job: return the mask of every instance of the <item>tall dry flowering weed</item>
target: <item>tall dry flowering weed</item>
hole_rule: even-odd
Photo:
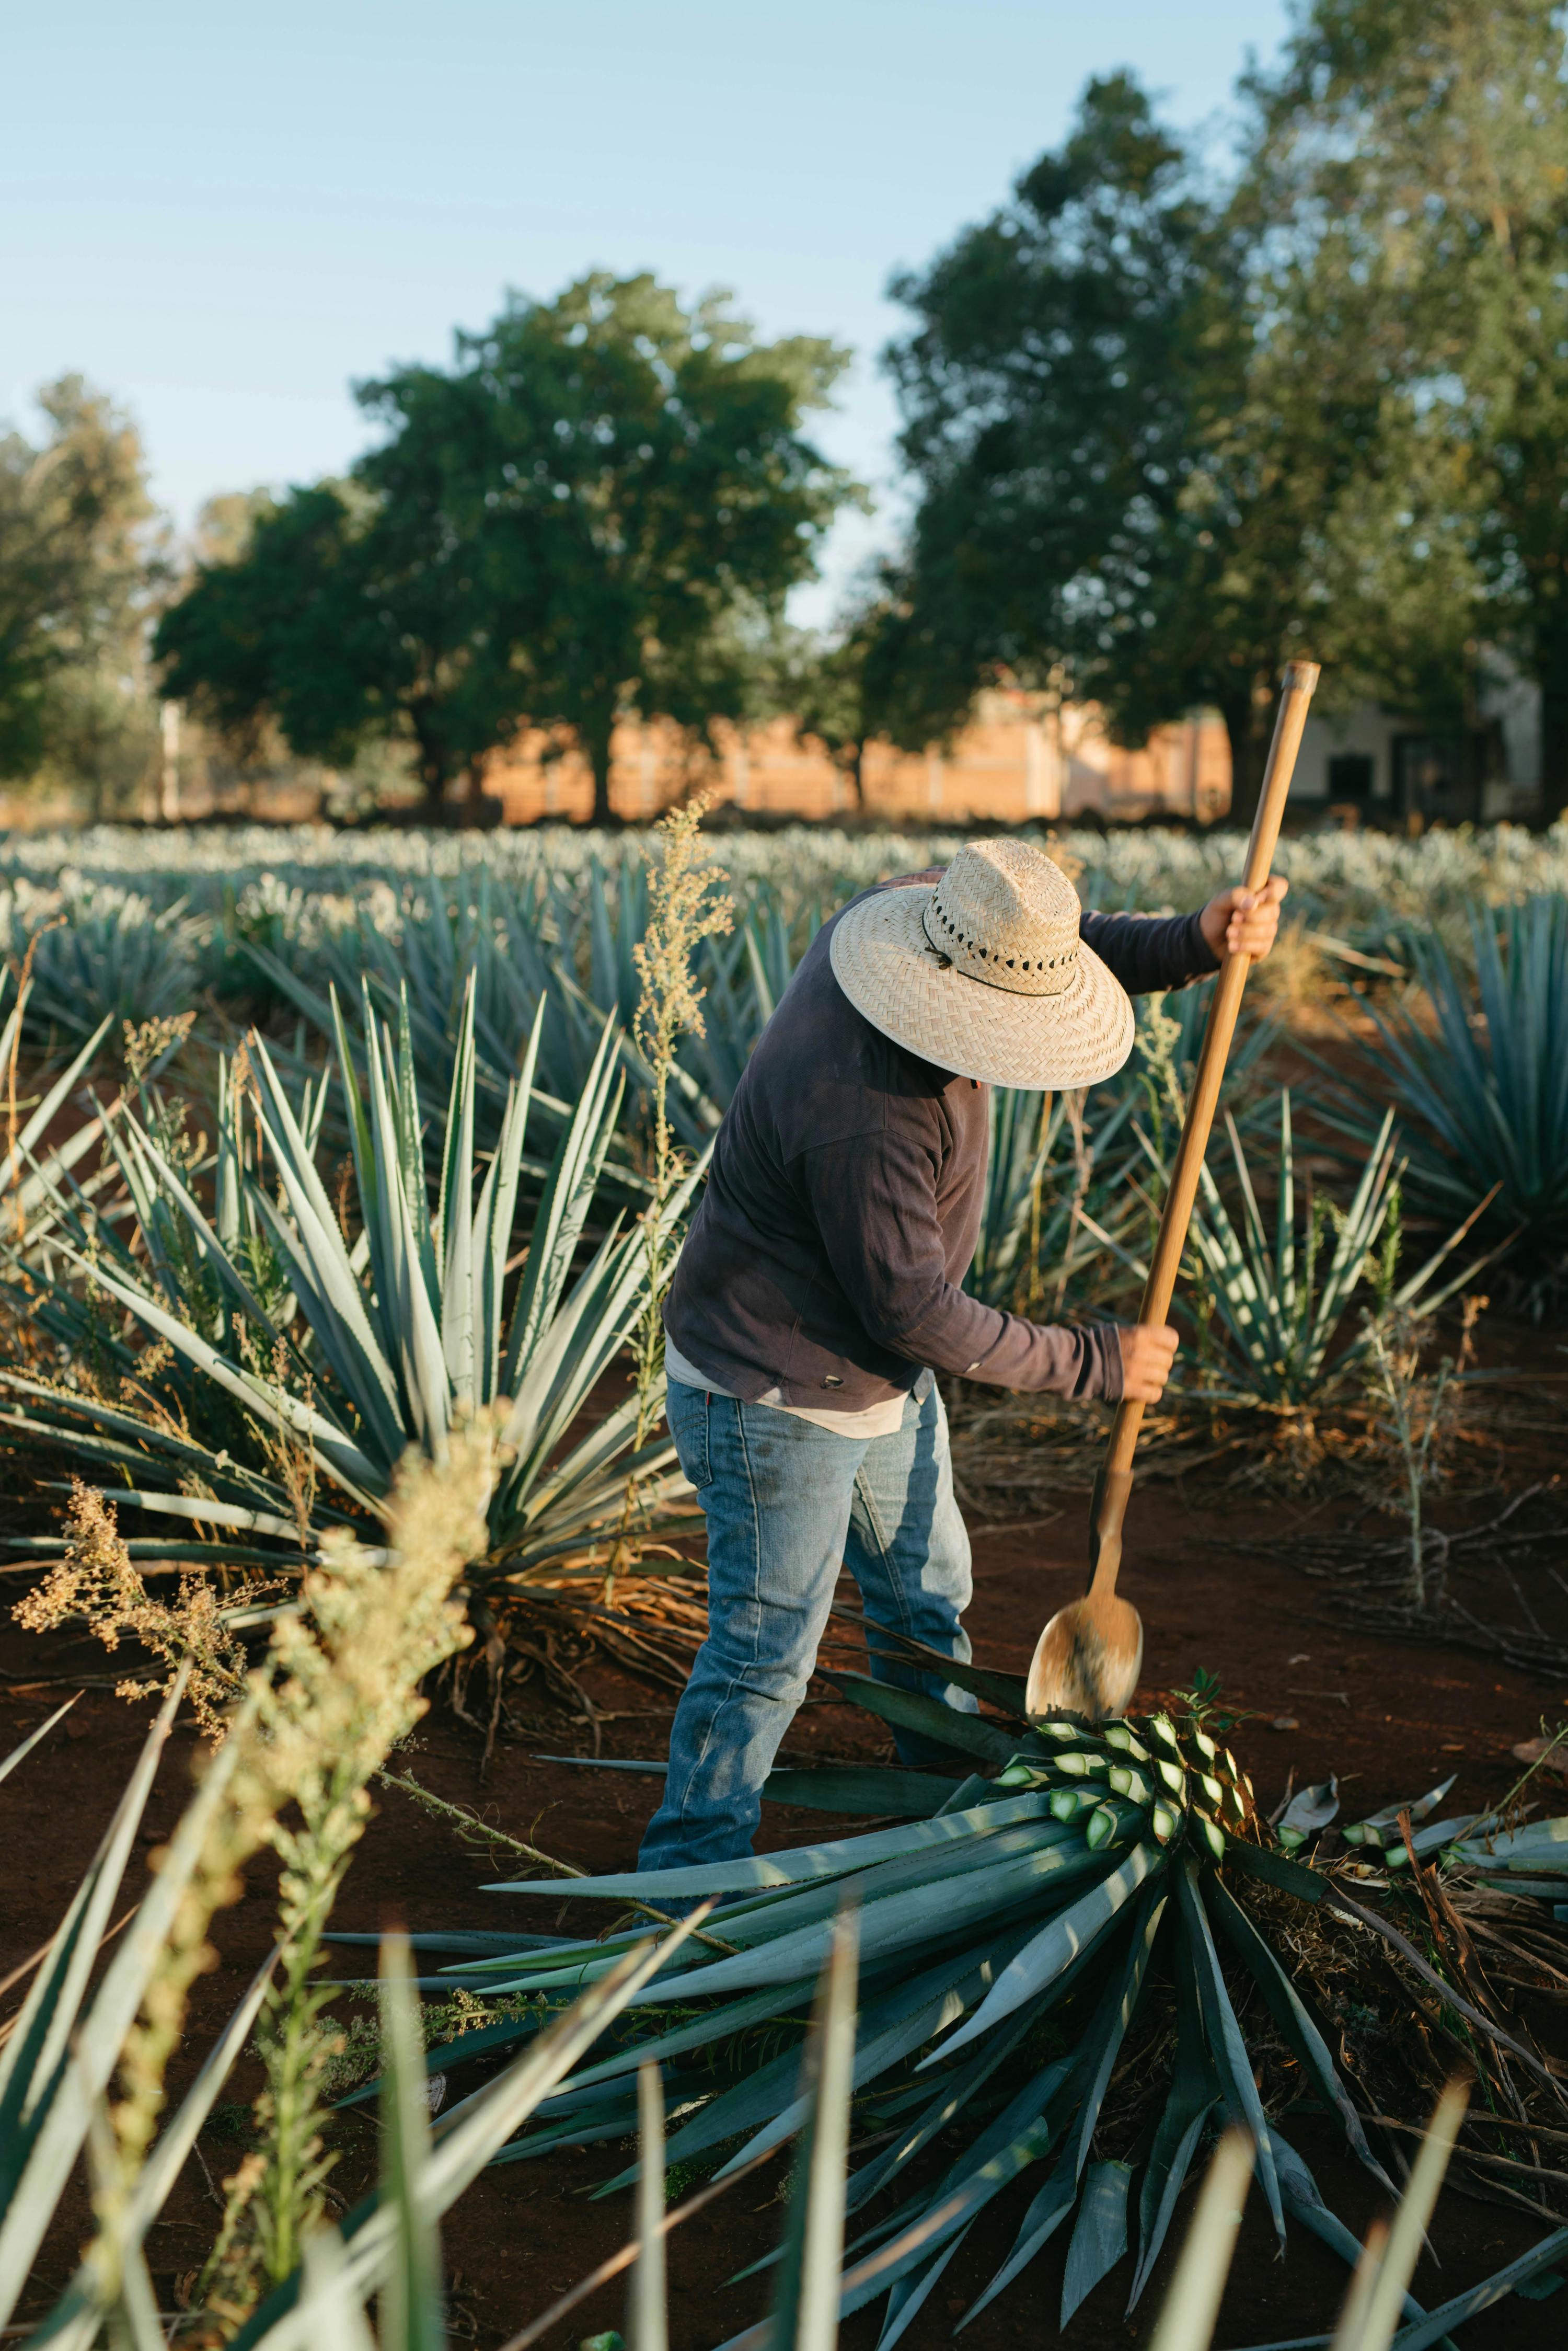
[[[704,855],[699,829],[710,798],[702,793],[670,811],[655,830],[661,853],[651,872],[647,927],[632,952],[640,991],[633,1032],[650,1073],[651,1121],[649,1149],[653,1197],[642,1217],[646,1271],[646,1300],[632,1342],[638,1409],[633,1450],[639,1453],[652,1436],[661,1407],[664,1357],[663,1300],[671,1280],[677,1245],[668,1228],[670,1203],[687,1171],[687,1160],[672,1135],[667,1102],[682,1037],[706,1035],[700,987],[692,967],[693,951],[705,937],[726,935],[733,926],[733,903],[725,890],[723,870]],[[629,1479],[605,1583],[606,1599],[612,1593],[616,1573],[636,1555],[634,1530],[642,1511],[636,1477]]]
[[[1419,1612],[1441,1607],[1445,1597],[1448,1539],[1426,1521],[1425,1506],[1428,1494],[1444,1482],[1461,1425],[1464,1378],[1475,1358],[1475,1327],[1490,1301],[1472,1293],[1461,1300],[1461,1335],[1458,1354],[1443,1356],[1434,1370],[1423,1366],[1423,1329],[1417,1318],[1396,1310],[1364,1317],[1368,1339],[1366,1384],[1374,1409],[1373,1436],[1376,1451],[1397,1463],[1402,1480],[1409,1543],[1408,1604]]]
[[[655,1196],[643,1217],[647,1247],[648,1294],[636,1342],[636,1370],[640,1405],[636,1442],[639,1448],[648,1440],[656,1414],[657,1384],[663,1362],[662,1301],[673,1270],[674,1254],[664,1216],[669,1202],[686,1172],[685,1157],[671,1136],[667,1099],[682,1038],[704,1036],[703,996],[693,969],[693,952],[705,938],[727,935],[733,927],[733,903],[724,887],[724,872],[705,852],[699,830],[710,799],[701,794],[664,817],[656,831],[661,854],[650,875],[647,930],[632,950],[640,990],[635,1035],[652,1074],[651,1175]]]
[[[184,1042],[194,1027],[198,1015],[192,1009],[174,1016],[158,1016],[141,1023],[122,1022],[122,1058],[131,1085],[140,1086],[171,1053]]]
[[[222,1784],[198,1860],[122,2055],[110,2155],[95,2172],[96,2234],[87,2260],[100,2309],[112,2310],[120,2290],[120,2226],[163,2105],[165,2069],[183,2032],[191,1985],[216,1959],[208,1938],[213,1916],[238,1895],[245,1862],[268,1845],[281,1862],[277,1972],[257,2026],[265,2085],[254,2105],[258,2144],[228,2181],[224,2225],[196,2297],[209,2324],[202,2341],[225,2341],[267,2287],[290,2273],[319,2214],[331,2158],[320,2137],[322,2103],[344,2036],[321,2018],[326,1995],[312,1981],[333,1900],[370,1813],[367,1784],[426,1710],[421,1681],[471,1637],[453,1587],[485,1542],[485,1513],[497,1463],[497,1427],[489,1416],[454,1430],[445,1464],[436,1467],[411,1456],[399,1473],[387,1509],[388,1552],[370,1554],[341,1531],[323,1543],[321,1563],[303,1577],[298,1603],[275,1621],[265,1657],[248,1672],[210,1592],[194,1616],[151,1601],[103,1499],[78,1482],[68,1555],[16,1614],[38,1630],[83,1612],[111,1650],[122,1637],[149,1641],[192,1688],[204,1673],[208,1725],[223,1735],[210,1764]],[[148,1691],[141,1679],[122,1686],[127,1695]]]
[[[182,1572],[172,1604],[151,1593],[119,1531],[116,1510],[101,1493],[73,1477],[64,1555],[13,1610],[14,1620],[26,1630],[53,1630],[73,1617],[85,1617],[89,1631],[111,1655],[125,1641],[138,1642],[168,1669],[162,1684],[137,1674],[119,1684],[117,1695],[132,1699],[169,1688],[180,1669],[188,1669],[185,1695],[204,1731],[213,1740],[223,1736],[225,1713],[242,1690],[246,1665],[245,1651],[225,1619],[233,1606],[199,1571]],[[252,1584],[245,1589],[247,1603],[273,1587]]]
[[[280,1859],[280,1965],[257,2031],[265,2085],[254,2105],[259,2147],[228,2181],[224,2230],[197,2295],[226,2328],[238,2324],[264,2290],[289,2276],[320,2213],[332,2160],[320,2129],[329,2065],[342,2053],[343,2035],[321,2015],[329,1995],[313,1982],[324,1930],[345,1871],[370,1814],[369,1781],[428,1708],[419,1686],[425,1675],[472,1638],[452,1591],[467,1562],[486,1548],[485,1511],[496,1468],[495,1425],[487,1417],[453,1431],[447,1463],[438,1468],[411,1459],[399,1473],[388,1509],[390,1563],[378,1566],[343,1533],[325,1539],[322,1566],[304,1577],[299,1613],[277,1623],[258,1693],[255,1770],[273,1807],[265,1838]]]

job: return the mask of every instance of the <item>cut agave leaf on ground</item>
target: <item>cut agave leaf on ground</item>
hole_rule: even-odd
[[[0,1760],[0,1782],[6,1778],[48,1734],[78,1700],[80,1692],[61,1705],[4,1758]]]
[[[847,1672],[827,1672],[825,1677],[841,1691],[846,1698],[896,1727],[928,1736],[962,1753],[1005,1766],[1019,1748],[1019,1738],[981,1719],[977,1714],[963,1712],[925,1694]]]
[[[821,1764],[813,1766],[775,1768],[759,1792],[764,1802],[791,1807],[893,1819],[929,1817],[942,1810],[964,1782],[893,1765]],[[536,1760],[583,1769],[622,1771],[664,1779],[668,1767],[664,1761],[540,1756]]]
[[[915,1771],[889,1766],[827,1766],[776,1770],[770,1773],[761,1791],[763,1801],[782,1806],[876,1817],[929,1817],[938,1813],[963,1783]]]
[[[1350,2147],[1384,2187],[1394,2194],[1394,2185],[1366,2141],[1362,2124],[1325,2041],[1282,1966],[1252,1921],[1221,1882],[1209,1889],[1209,1907],[1222,1933],[1237,1951],[1256,1983],[1267,2008],[1319,2092],[1334,2111]]]
[[[559,1880],[501,1882],[485,1889],[495,1893],[564,1895],[569,1898],[623,1899],[655,1884],[661,1895],[681,1898],[806,1883],[917,1850],[937,1851],[956,1842],[993,1834],[1015,1823],[1041,1821],[1050,1816],[1047,1797],[1030,1793],[916,1824],[773,1854],[655,1872],[632,1872],[571,1880],[568,1887]]]
[[[1421,1797],[1407,1804],[1394,1803],[1370,1815],[1363,1821],[1344,1826],[1342,1834],[1346,1843],[1381,1844],[1386,1842],[1385,1832],[1397,1830],[1401,1814],[1407,1813],[1413,1823],[1428,1819],[1456,1782],[1458,1774],[1454,1773]]]
[[[1140,2184],[1139,2256],[1128,2299],[1129,2311],[1138,2303],[1162,2249],[1204,2130],[1222,2098],[1218,2075],[1207,2044],[1195,1980],[1190,1970],[1182,1968],[1176,1973],[1177,2051],[1174,2073]]]
[[[1362,2246],[1349,2229],[1327,2207],[1305,2162],[1275,2131],[1273,2151],[1281,2191],[1288,2212],[1333,2250],[1354,2270],[1361,2257]],[[1403,2299],[1403,2315],[1411,2322],[1421,2322],[1426,2314],[1421,2305],[1406,2291]]]
[[[1276,1833],[1280,1844],[1291,1852],[1330,1825],[1337,1817],[1340,1809],[1337,1777],[1332,1775],[1327,1782],[1301,1791],[1291,1801],[1279,1821]]]

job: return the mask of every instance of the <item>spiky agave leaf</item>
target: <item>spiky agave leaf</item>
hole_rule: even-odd
[[[90,1065],[108,1031],[110,1019],[106,1015],[60,1075],[51,1078],[36,1102],[16,1121],[0,1161],[0,1202],[15,1241],[31,1257],[52,1228],[55,1219],[51,1192],[91,1151],[104,1131],[101,1113],[88,1120],[40,1162],[35,1156],[51,1124]],[[15,983],[9,968],[0,968],[0,1003],[13,984],[16,994],[0,1030],[0,1081],[13,1082],[35,984],[30,973]]]
[[[467,1038],[475,1060],[476,1130],[482,1148],[497,1146],[513,1073],[531,1038],[538,1059],[534,1116],[552,1133],[566,1125],[596,1062],[607,1019],[615,1021],[629,1092],[624,1107],[641,1113],[650,1077],[632,1037],[640,986],[632,954],[647,925],[647,867],[632,857],[612,877],[595,858],[570,890],[545,868],[514,878],[483,866],[460,872],[450,888],[427,882],[401,893],[393,925],[364,908],[351,924],[328,934],[316,949],[314,982],[266,948],[249,950],[268,980],[330,1041],[339,1035],[332,998],[350,1007],[349,1048],[360,1070],[369,1072],[377,1020],[406,1022],[418,1087],[427,1100],[449,1096]],[[668,1108],[681,1143],[699,1150],[716,1127],[733,1084],[715,1096],[685,1062],[676,1071]],[[708,1063],[716,1074],[733,1063],[738,1039],[738,1072],[762,1022],[744,977],[725,988],[720,1019],[732,1048]],[[643,1189],[629,1169],[612,1162],[607,1181],[616,1196],[642,1198]],[[544,1171],[534,1162],[525,1173],[537,1183]]]
[[[16,948],[31,948],[33,986],[25,1016],[29,1031],[42,1040],[53,1033],[77,1040],[125,1021],[138,1022],[179,1013],[189,1006],[196,992],[195,954],[203,936],[203,925],[190,917],[185,898],[157,912],[145,897],[112,886],[99,892],[89,885],[31,927],[18,925],[13,935]]]
[[[184,1684],[183,1670],[168,1693],[102,1843],[39,1968],[0,2057],[0,2324],[10,2319],[68,2179],[82,2152],[92,2121],[168,1937],[233,1769],[234,1756],[223,1748],[173,1835],[165,1862],[96,1988],[90,1984],[94,1965]]]
[[[1366,1001],[1375,1038],[1359,1044],[1360,1068],[1330,1071],[1324,1106],[1343,1133],[1364,1141],[1392,1099],[1398,1112],[1411,1200],[1426,1212],[1450,1222],[1469,1215],[1496,1189],[1482,1228],[1488,1239],[1507,1246],[1519,1271],[1539,1289],[1560,1279],[1568,1237],[1568,904],[1554,892],[1499,908],[1473,901],[1466,909],[1474,977],[1425,925],[1406,941],[1425,1000],[1387,1009]]]
[[[97,1854],[37,1969],[23,2010],[12,2022],[0,2072],[0,2234],[6,2247],[7,2271],[0,2285],[0,2306],[10,2312],[73,2158],[101,2118],[104,2089],[128,2023],[158,1962],[182,1891],[189,1879],[212,1799],[203,1791],[170,1846],[164,1872],[95,1993],[89,1981],[179,1700],[177,1687],[161,1709]],[[199,2131],[247,2039],[276,1962],[269,1953],[129,2190],[110,2199],[97,2241],[39,2334],[59,2351],[91,2351],[110,2316],[124,2305],[120,2286],[146,2279],[141,2247],[174,2188]],[[71,1699],[0,1763],[0,1780],[25,1760],[76,1701]]]
[[[533,2046],[469,2100],[444,2114],[425,2147],[404,2149],[410,2175],[403,2194],[391,2173],[340,2224],[341,2273],[332,2280],[333,2294],[350,2294],[361,2305],[386,2286],[404,2260],[407,2247],[404,2216],[410,2202],[428,2223],[450,2209],[506,2140],[539,2105],[681,1943],[692,1928],[692,1921],[653,1945],[645,1933],[601,1982],[553,2020]],[[317,2351],[315,2278],[298,2272],[272,2293],[233,2338],[231,2351]],[[410,2105],[414,2065],[412,2051],[402,2064],[400,2087]]]

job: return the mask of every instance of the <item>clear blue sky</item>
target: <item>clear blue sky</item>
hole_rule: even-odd
[[[768,332],[829,332],[859,354],[821,438],[890,502],[894,408],[874,360],[900,316],[883,298],[891,269],[918,262],[1001,198],[1017,171],[1061,136],[1086,77],[1126,63],[1165,98],[1173,119],[1223,135],[1223,112],[1249,46],[1270,57],[1285,29],[1282,0],[695,0],[544,6],[527,0],[56,0],[8,18],[0,101],[0,416],[31,426],[34,387],[78,369],[128,404],[146,436],[157,495],[183,523],[213,491],[308,479],[345,465],[367,438],[348,384],[394,360],[447,358],[452,327],[485,323],[508,286],[547,296],[586,267],[651,268],[685,291],[727,285]],[[832,552],[835,582],[868,546],[868,526],[845,525]]]

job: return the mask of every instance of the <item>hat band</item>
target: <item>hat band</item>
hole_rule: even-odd
[[[1077,975],[1080,946],[1076,937],[1058,945],[1054,953],[1041,953],[1040,940],[1031,941],[1029,955],[1020,954],[1017,939],[1010,946],[980,937],[971,922],[945,909],[938,893],[934,891],[922,914],[923,929],[931,947],[967,977],[1009,993],[1035,996],[1059,995],[1070,988]]]

